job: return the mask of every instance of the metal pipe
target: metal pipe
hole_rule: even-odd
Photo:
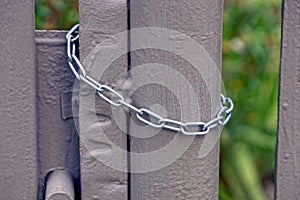
[[[55,170],[48,176],[46,186],[45,200],[74,200],[75,198],[74,189],[73,178],[69,171],[67,170]]]

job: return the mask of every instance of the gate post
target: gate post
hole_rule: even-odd
[[[296,0],[283,0],[283,14],[281,54],[280,79],[279,104],[279,111],[277,143],[276,175],[275,191],[276,191],[275,195],[277,200],[286,200],[299,199],[300,193],[299,187],[300,183],[300,122],[300,72],[300,8],[300,2]]]
[[[116,157],[115,148],[112,146],[117,146],[126,152],[127,148],[127,135],[119,128],[114,119],[111,106],[96,95],[95,90],[90,88],[86,85],[80,83],[80,104],[79,109],[80,145],[81,185],[82,199],[103,199],[122,200],[127,199],[128,194],[127,179],[127,173],[118,170],[111,166],[107,166],[99,157],[106,157],[109,162]],[[102,62],[99,62],[94,70],[89,68],[84,61],[93,50],[102,42],[108,38],[109,42],[103,46],[108,49],[113,48],[117,42],[114,37],[115,34],[127,30],[127,4],[126,0],[79,0],[80,36],[80,58],[90,75],[102,84],[107,84],[111,86],[115,86],[119,91],[120,87],[118,82],[121,74],[126,75],[128,63],[127,54],[123,55],[109,66],[104,66]],[[127,154],[123,154],[115,160],[115,164],[123,168],[127,168]],[[99,77],[99,72],[105,70],[103,77]],[[123,47],[127,50],[127,40]],[[91,100],[91,104],[86,103],[86,99]],[[95,54],[96,58],[103,55]],[[102,129],[105,134],[100,134]],[[126,131],[126,120],[124,120],[125,126]],[[104,139],[106,135],[108,139]]]
[[[139,107],[147,107],[163,116],[180,121],[209,121],[219,108],[220,91],[222,27],[223,0],[191,0],[187,1],[169,0],[130,0],[130,30],[139,28],[158,27],[163,29],[149,29],[147,36],[130,34],[131,48],[138,47],[142,41],[146,47],[131,53],[132,71],[142,68],[144,64],[153,63],[143,68],[148,73],[142,78],[138,77],[137,79],[147,79],[147,75],[151,77],[148,85],[141,86],[132,97],[133,101]],[[213,129],[205,136],[192,137],[164,129],[152,136],[152,131],[146,127],[136,134],[133,129],[136,120],[132,119],[130,126],[131,133],[130,146],[131,151],[140,154],[144,153],[144,157],[131,156],[130,163],[131,167],[130,184],[131,199],[218,199],[219,171],[219,129]],[[178,156],[173,162],[155,171],[149,171],[149,165],[155,168],[163,162]],[[208,53],[199,54],[201,47],[196,47],[199,43]],[[159,63],[158,67],[152,67],[154,63]],[[146,46],[156,46],[151,49],[147,49]],[[153,158],[146,153],[153,153]],[[209,61],[210,56],[215,64]],[[180,148],[186,148],[182,153]],[[160,156],[164,154],[170,156]]]
[[[187,122],[192,121],[200,121],[207,122],[218,113],[220,108],[221,70],[222,15],[223,1],[219,0],[208,1],[200,0],[185,1],[169,0],[133,0],[127,1],[95,0],[79,1],[80,26],[80,38],[81,60],[87,69],[89,75],[98,80],[102,84],[109,85],[125,96],[129,96],[127,100],[138,108],[147,108],[171,119]],[[110,104],[95,96],[95,90],[90,90],[88,86],[81,84],[80,93],[80,107],[79,112],[81,168],[82,198],[89,199],[218,199],[219,159],[219,128],[214,128],[205,136],[185,136],[174,131],[160,130],[156,132],[150,127],[137,122],[136,113],[132,112],[121,120],[115,115],[121,108],[116,112]],[[101,48],[109,50],[123,43],[114,35],[128,29],[131,31],[127,35],[126,44],[130,53],[126,52],[108,66],[104,65],[97,57],[102,56],[104,60],[109,59],[113,51],[105,57],[101,53]],[[119,171],[113,167],[101,162],[101,158],[117,162],[121,165],[128,165],[129,174]],[[112,160],[117,146],[124,151],[128,150],[128,154],[120,156],[119,160]],[[165,165],[160,163],[171,158],[167,155],[175,156],[175,160]],[[86,105],[87,95],[96,98]],[[88,65],[93,66],[98,63],[98,70],[91,70]],[[169,148],[163,149],[170,144],[174,144]],[[89,55],[91,59],[83,62]],[[159,152],[159,156],[154,156],[155,152]],[[101,46],[96,46],[107,39]],[[135,28],[145,28],[136,31]],[[100,71],[103,77],[98,77]],[[187,44],[192,45],[179,48]],[[158,45],[156,50],[154,43]],[[136,112],[136,108],[130,107]],[[84,112],[88,113],[83,117]],[[148,153],[153,156],[148,157]]]
[[[36,95],[36,82],[35,51],[34,0],[27,1],[2,1],[0,8],[0,56],[0,63],[1,67],[0,80],[1,89],[0,92],[1,99],[0,104],[0,111],[1,115],[0,122],[1,131],[0,148],[0,183],[0,199],[37,199],[37,144]]]

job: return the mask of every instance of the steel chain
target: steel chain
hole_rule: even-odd
[[[221,101],[221,108],[217,114],[217,116],[208,122],[189,122],[185,123],[171,119],[165,118],[145,108],[138,108],[131,104],[125,101],[125,98],[118,92],[114,89],[109,86],[101,84],[91,77],[87,73],[76,54],[76,45],[79,39],[79,24],[77,24],[68,32],[66,36],[67,44],[67,50],[68,62],[69,66],[77,79],[82,81],[96,90],[98,95],[104,100],[110,104],[117,107],[121,106],[128,109],[128,111],[134,112],[137,119],[143,123],[155,128],[162,128],[167,129],[173,131],[180,132],[185,135],[203,135],[207,134],[210,130],[218,126],[225,126],[229,121],[231,117],[231,114],[234,108],[234,105],[231,99],[227,97],[224,97],[221,93],[220,103]]]

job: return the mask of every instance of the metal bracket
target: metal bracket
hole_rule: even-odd
[[[68,120],[66,119],[77,117],[79,116],[78,111],[79,113],[79,92],[77,91],[68,91],[64,92],[61,92],[60,96],[61,102],[61,116],[63,120]]]

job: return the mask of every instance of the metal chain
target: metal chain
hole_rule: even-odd
[[[210,130],[218,126],[225,126],[231,118],[231,114],[234,108],[234,105],[231,99],[227,97],[224,97],[221,93],[220,103],[221,101],[221,108],[217,114],[217,116],[208,122],[189,122],[185,123],[171,119],[165,118],[145,108],[138,108],[131,104],[125,101],[125,98],[118,92],[109,86],[101,84],[87,74],[86,70],[80,62],[76,54],[76,45],[79,39],[79,24],[77,24],[68,32],[66,36],[67,44],[67,49],[68,63],[76,78],[84,82],[96,90],[98,95],[104,100],[110,104],[117,107],[123,107],[134,113],[139,121],[152,127],[157,128],[162,128],[167,129],[173,131],[179,132],[185,135],[203,135],[207,134]]]

